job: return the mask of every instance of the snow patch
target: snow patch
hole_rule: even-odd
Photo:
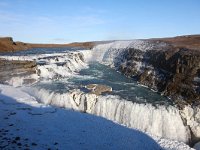
[[[68,108],[83,112],[94,114],[108,119],[124,125],[131,128],[135,128],[149,133],[156,136],[161,137],[172,139],[180,141],[187,143],[189,142],[191,137],[190,132],[188,126],[184,126],[179,110],[172,106],[164,107],[166,106],[161,106],[155,107],[150,104],[139,104],[128,101],[121,99],[117,96],[107,95],[109,96],[97,96],[94,94],[86,94],[80,91],[75,90],[67,93],[63,93],[63,94],[51,92],[47,90],[34,88],[35,89],[27,89],[26,87],[26,91],[33,95],[32,96],[36,97],[39,102],[50,105],[54,105],[60,107]]]
[[[65,148],[74,149],[86,148],[93,149],[98,147],[101,149],[109,148],[114,149],[160,149],[160,147],[151,139],[143,133],[136,130],[131,130],[122,126],[120,126],[108,121],[97,117],[75,112],[66,111],[62,109],[50,107],[47,109],[43,109],[44,105],[37,102],[35,98],[17,88],[12,87],[4,85],[0,85],[0,98],[1,102],[0,109],[2,115],[6,115],[4,109],[11,112],[17,111],[16,115],[12,117],[12,122],[16,124],[16,129],[20,129],[20,131],[12,130],[10,132],[14,133],[15,136],[20,133],[21,138],[27,138],[32,141],[37,141],[38,146],[42,149],[47,149],[46,145],[50,145],[50,147],[54,147],[55,140],[57,140],[59,149]],[[91,103],[87,106],[89,112],[105,115],[110,117],[115,116],[114,118],[121,120],[122,122],[127,120],[129,116],[127,115],[132,111],[134,111],[134,109],[126,111],[126,102],[121,102],[121,104],[115,100],[114,104],[116,104],[120,107],[117,107],[116,114],[111,110],[115,110],[114,107],[108,108],[113,103],[109,99],[105,101],[100,100],[91,102],[89,96],[87,103]],[[154,140],[164,149],[171,150],[191,150],[193,149],[183,143],[154,136],[151,135]],[[83,97],[79,94],[80,95],[75,95],[76,99],[74,102],[70,100],[76,108],[80,107],[83,103],[79,100]],[[1,120],[0,126],[4,128],[8,128],[7,124],[4,124],[5,120],[3,121]],[[23,103],[27,105],[34,106],[27,109],[20,109],[24,107]],[[169,110],[169,112],[173,114],[172,117],[176,115],[176,110]],[[98,110],[94,109],[95,103],[99,103],[97,107]],[[77,138],[79,142],[83,142],[83,144],[77,144],[77,140],[73,140]],[[63,96],[63,100],[68,101]],[[141,107],[136,105],[134,108]],[[111,113],[107,112],[110,108]],[[94,99],[94,95],[93,94],[91,98]],[[98,107],[100,105],[105,105],[102,107]],[[158,113],[155,117],[159,117]],[[45,97],[49,100],[51,98]],[[178,120],[175,122],[178,123]]]

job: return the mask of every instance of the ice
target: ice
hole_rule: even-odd
[[[62,149],[63,147],[73,149],[85,147],[91,149],[98,149],[98,145],[100,149],[110,148],[113,149],[160,149],[160,147],[149,137],[142,132],[140,132],[134,129],[129,129],[124,126],[120,126],[102,118],[93,116],[90,115],[52,107],[39,103],[34,97],[18,88],[5,85],[0,85],[0,103],[1,101],[0,110],[2,115],[6,115],[4,109],[11,112],[16,112],[16,115],[12,116],[12,123],[16,123],[13,130],[9,128],[4,120],[1,119],[0,127],[8,129],[16,136],[19,136],[19,132],[21,138],[27,138],[32,141],[36,141],[40,149],[48,149],[44,145],[49,145],[51,147],[55,147],[54,143],[58,141],[58,148]],[[71,98],[68,103],[65,94],[60,94],[52,93],[52,95],[48,95],[47,91],[42,90],[40,94],[44,95],[39,97],[44,98],[43,102],[50,103],[54,103],[61,106],[67,106],[81,110],[86,109],[88,113],[93,113],[111,118],[116,122],[119,121],[127,126],[133,124],[127,120],[129,120],[129,113],[138,112],[142,107],[150,109],[152,111],[156,111],[150,106],[142,106],[138,104],[133,104],[123,101],[118,101],[115,96],[111,97],[104,97],[97,100],[95,95],[85,95],[76,90],[71,93]],[[187,150],[192,149],[184,143],[155,136],[148,133],[163,149],[172,150]],[[169,110],[169,111],[173,118],[177,115],[175,109]],[[85,99],[82,97],[87,97],[86,101],[87,107],[82,103]],[[161,108],[163,112],[168,111],[164,108]],[[130,110],[131,107],[138,111]],[[180,125],[179,120],[177,120],[178,125]],[[86,143],[80,145],[79,142]],[[20,130],[16,132],[15,128]],[[62,102],[57,101],[59,98]],[[114,108],[117,104],[118,108]],[[179,129],[182,130],[181,125]],[[112,103],[114,106],[111,107]],[[179,119],[179,117],[174,118]],[[132,119],[133,123],[134,119]]]
[[[123,51],[129,48],[133,48],[143,50],[141,51],[145,51],[151,49],[152,49],[153,46],[149,43],[145,41],[141,40],[132,40],[130,41],[115,41],[110,43],[104,44],[100,44],[96,46],[92,49],[92,55],[93,61],[97,61],[105,63],[109,65],[113,63],[115,58],[119,56]]]
[[[190,141],[191,137],[190,132],[187,125],[185,126],[181,117],[180,113],[178,109],[172,106],[164,107],[166,106],[161,106],[155,107],[150,104],[139,104],[128,101],[121,99],[117,96],[110,96],[112,95],[104,96],[97,96],[93,94],[84,94],[83,92],[75,90],[68,93],[62,93],[64,94],[50,92],[50,91],[43,89],[38,90],[37,88],[28,90],[32,96],[36,97],[41,102],[45,104],[54,105],[60,107],[68,108],[83,112],[94,114],[108,119],[124,125],[131,128],[135,128],[149,133],[156,136],[161,137],[172,139],[187,143]]]
[[[144,150],[148,148],[158,150],[161,148],[153,139],[144,133],[131,129],[124,127],[102,118],[69,110],[58,108],[45,106],[45,105],[37,103],[32,97],[20,90],[9,86],[0,85],[0,91],[1,89],[0,98],[0,115],[1,113],[0,123],[1,133],[7,130],[10,134],[4,134],[0,137],[1,141],[0,147],[3,149],[26,149],[26,143],[30,149],[34,149],[45,150],[50,148],[53,149],[120,149],[140,149]],[[11,139],[13,142],[16,137],[19,137],[20,139],[16,144],[10,143],[5,139]],[[21,148],[17,147],[17,143],[21,143]],[[9,116],[8,114],[12,113],[12,116]],[[32,104],[34,100],[36,104]],[[12,126],[7,126],[11,124],[12,122]],[[31,144],[35,142],[35,145]],[[6,117],[9,119],[4,119]]]
[[[148,136],[143,133],[136,130],[129,129],[124,126],[120,126],[102,118],[93,116],[90,115],[52,107],[38,103],[35,98],[20,89],[5,85],[0,85],[0,107],[1,115],[5,115],[4,109],[11,112],[16,112],[16,115],[11,117],[9,121],[15,124],[14,127],[9,128],[4,120],[1,119],[0,128],[7,128],[17,137],[20,133],[21,138],[27,138],[31,141],[35,141],[41,149],[48,149],[44,145],[49,145],[51,147],[55,147],[54,143],[58,141],[58,148],[62,149],[63,147],[73,149],[81,148],[98,149],[103,149],[107,148],[116,149],[120,148],[124,149],[161,149],[156,143],[157,142],[163,149],[176,150],[187,150],[192,149],[184,143],[153,136],[152,137],[156,142],[155,142]],[[108,99],[102,103],[102,99],[96,100],[95,95],[84,95],[79,92],[73,91],[71,97],[75,93],[76,100],[72,102],[72,99],[70,100],[72,105],[77,108],[82,107],[83,103],[79,100],[83,96],[87,96],[87,110],[91,113],[101,114],[110,118],[114,117],[115,121],[120,119],[122,123],[129,120],[125,117],[126,113],[130,113],[132,111],[126,111],[126,106],[125,102],[114,102],[120,107],[124,109],[118,108],[116,114],[113,112],[114,108],[109,108],[111,113],[109,113],[106,107],[113,104],[111,100]],[[53,98],[62,100],[61,104],[53,102],[58,105],[69,105],[70,102],[65,103],[66,100],[64,95],[53,94],[48,96],[47,92],[43,97],[48,100],[52,99],[52,96],[58,96]],[[175,111],[170,112],[176,116]],[[102,107],[97,107],[100,105],[105,105]],[[80,145],[79,142],[86,143]],[[15,128],[20,130],[16,132]],[[128,104],[129,108],[133,107]]]
[[[190,106],[186,106],[188,107],[184,107],[184,109],[180,111],[181,114],[184,119],[186,119],[187,122],[186,122],[188,126],[189,126],[192,131],[194,136],[198,138],[200,138],[200,108],[198,107],[193,108]]]
[[[34,74],[27,77],[22,76],[14,77],[7,81],[10,85],[17,86],[22,86],[24,81],[24,79],[29,78],[37,80],[37,81],[41,79],[52,79],[67,78],[72,77],[72,76],[77,74],[81,69],[89,67],[87,66],[89,65],[85,62],[83,54],[81,51],[76,51],[72,52],[59,53],[51,54],[34,55],[24,56],[0,56],[0,58],[6,59],[9,60],[18,60],[23,61],[27,60],[31,61],[35,61],[37,62],[37,66],[36,70],[37,74]],[[84,53],[88,53],[86,49]],[[86,54],[85,57],[87,56]]]
[[[21,89],[27,93],[28,93],[30,99],[33,99],[34,105],[42,103],[46,105],[53,105],[59,107],[76,110],[76,111],[85,112],[106,118],[130,128],[137,129],[159,138],[157,138],[163,145],[163,147],[171,149],[171,146],[181,145],[184,146],[179,149],[185,149],[185,145],[179,143],[180,141],[187,143],[191,140],[191,133],[189,129],[190,127],[195,136],[199,137],[200,110],[192,110],[187,107],[182,112],[173,106],[166,107],[164,106],[159,106],[155,107],[150,104],[139,104],[124,100],[117,96],[110,95],[104,96],[97,96],[93,94],[87,94],[75,89],[67,93],[57,93],[40,88],[26,87]],[[125,50],[130,47],[145,51],[154,47],[146,41],[138,40],[131,41],[115,41],[111,43],[97,45],[92,50],[71,52],[52,54],[48,54],[28,56],[0,56],[10,60],[28,60],[40,62],[44,64],[38,64],[38,79],[59,79],[63,77],[66,78],[76,75],[82,69],[88,67],[88,62],[93,61],[98,61],[101,63],[112,66],[116,58]],[[23,84],[22,78],[13,78],[10,84],[13,85]],[[178,143],[162,139],[161,137],[179,141]],[[21,98],[22,103],[29,103],[29,100]],[[139,71],[143,64],[139,63],[138,62],[137,66]],[[8,92],[11,96],[14,91]],[[20,94],[24,97],[27,97],[27,95]],[[16,97],[14,97],[19,100],[20,98]],[[4,94],[7,93],[3,90]],[[84,61],[82,58],[83,55]]]

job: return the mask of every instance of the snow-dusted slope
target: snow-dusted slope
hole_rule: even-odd
[[[183,112],[172,106],[168,107],[161,106],[155,107],[150,104],[139,104],[124,100],[116,96],[98,96],[91,94],[86,94],[76,90],[66,93],[61,94],[43,89],[25,88],[24,90],[37,99],[38,101],[48,105],[54,105],[60,107],[68,108],[93,114],[104,117],[131,128],[136,128],[156,136],[172,139],[188,143],[191,138],[191,133],[189,129],[191,129],[194,135],[199,135],[200,128],[199,121],[200,115],[200,110],[193,111],[192,112],[188,106]],[[97,45],[92,50],[57,54],[48,54],[37,56],[31,56],[9,57],[6,59],[34,60],[34,58],[38,63],[38,69],[39,79],[43,78],[46,79],[53,79],[65,77],[68,77],[75,74],[81,69],[87,67],[87,61],[98,61],[108,65],[113,66],[116,61],[120,60],[121,53],[130,48],[140,49],[143,52],[155,48],[154,44],[145,41],[137,40],[131,41],[117,41],[110,43]],[[161,43],[156,45],[158,47],[164,45]],[[139,67],[146,64],[138,64]],[[84,57],[84,60],[81,58]]]
[[[187,143],[190,141],[191,137],[190,131],[188,127],[189,126],[185,126],[180,114],[180,111],[176,108],[172,106],[167,107],[163,106],[154,107],[150,104],[139,104],[124,100],[117,96],[97,96],[94,94],[85,94],[82,92],[76,90],[66,93],[61,94],[59,93],[53,92],[43,89],[34,88],[28,89],[26,87],[25,91],[29,92],[29,94],[35,97],[39,101],[43,103],[60,107],[73,109],[79,111],[97,115],[127,126],[131,128],[136,128],[142,131],[148,132],[150,134],[180,141]]]
[[[156,140],[156,142],[144,133],[138,131],[133,129],[129,129],[99,117],[93,116],[59,108],[51,107],[38,103],[33,97],[18,89],[4,85],[0,85],[0,115],[1,113],[0,122],[0,129],[1,149],[25,149],[25,148],[41,150],[50,148],[53,149],[142,149],[150,149],[154,150],[162,148],[172,150],[187,150],[192,149],[183,143],[156,137],[152,137]]]

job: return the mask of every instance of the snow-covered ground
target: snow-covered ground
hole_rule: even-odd
[[[144,133],[134,129],[130,129],[124,126],[119,125],[113,122],[100,117],[65,109],[53,107],[38,103],[35,98],[17,88],[6,85],[0,85],[0,143],[0,149],[36,149],[38,150],[43,149],[110,149],[150,149],[154,150],[163,148],[164,149],[183,150],[192,149],[184,143],[156,137],[151,137]]]
[[[168,149],[190,149],[189,146],[181,142],[176,142],[175,140],[186,142],[190,141],[191,135],[188,127],[199,137],[200,127],[198,121],[200,111],[195,111],[188,109],[182,112],[173,107],[166,108],[162,106],[156,108],[149,104],[138,104],[123,100],[115,96],[99,96],[82,93],[76,89],[72,92],[63,93],[61,94],[41,89],[42,90],[24,87],[20,88],[16,88],[4,85],[0,85],[1,96],[0,99],[0,114],[2,114],[0,128],[1,138],[8,142],[5,138],[10,138],[9,149],[17,143],[12,143],[13,139],[18,136],[22,138],[28,138],[29,142],[20,142],[31,146],[31,142],[37,143],[30,148],[34,148],[49,149],[47,147],[63,149],[117,149],[155,149],[160,147],[150,138],[152,138],[162,147]],[[154,48],[154,45],[145,41],[137,40],[131,41],[117,41],[110,43],[98,45],[91,50],[83,50],[60,53],[36,55],[14,56],[0,56],[0,58],[4,58],[10,60],[33,60],[37,62],[37,74],[27,78],[33,78],[38,81],[43,80],[53,80],[63,78],[67,78],[71,76],[78,76],[78,72],[82,69],[88,67],[88,61],[97,61],[107,65],[112,66],[117,57],[125,50],[129,48],[141,49],[143,51]],[[8,83],[15,86],[22,86],[24,77],[13,77]],[[148,137],[145,133],[139,132],[136,128],[140,130],[156,136]],[[90,113],[88,114],[76,112],[69,109]],[[182,116],[187,119],[187,125],[183,121]],[[119,125],[105,119],[108,119],[123,125]],[[160,137],[170,138],[174,140],[168,140]],[[143,64],[138,64],[138,69]],[[98,116],[90,115],[91,113]],[[159,46],[162,46],[162,42]]]

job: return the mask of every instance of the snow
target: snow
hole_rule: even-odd
[[[7,149],[21,149],[27,145],[32,149],[40,150],[49,148],[54,149],[58,148],[59,149],[156,149],[160,149],[159,143],[162,148],[172,150],[187,150],[191,149],[185,144],[180,142],[154,137],[155,141],[148,135],[135,129],[130,129],[126,127],[107,120],[103,118],[70,110],[53,107],[46,105],[37,102],[35,98],[17,88],[5,85],[0,85],[0,115],[1,113],[0,122],[0,134],[2,133],[0,146],[6,146]],[[10,142],[4,138],[10,139],[12,142],[16,137],[20,137],[20,140],[16,142],[22,144],[22,146],[17,146],[17,144]]]
[[[85,112],[99,116],[100,116],[126,126],[130,128],[135,128],[142,131],[147,132],[152,135],[158,136],[183,142],[187,143],[191,140],[191,135],[188,126],[185,126],[181,116],[180,111],[176,108],[172,106],[164,107],[166,106],[159,106],[155,107],[150,104],[139,104],[129,101],[119,98],[121,97],[111,95],[103,96],[98,96],[94,94],[86,94],[80,91],[75,90],[65,93],[59,94],[61,93],[52,92],[42,88],[41,89],[35,88],[27,88],[23,89],[38,100],[38,101],[47,105],[53,105],[59,107],[76,110],[76,111]]]
[[[5,137],[13,139],[16,137],[20,137],[22,145],[27,144],[29,145],[31,149],[46,149],[50,148],[57,149],[55,148],[62,149],[148,149],[146,148],[155,149],[160,149],[159,145],[151,138],[145,134],[136,130],[130,129],[124,127],[102,118],[89,115],[69,110],[47,106],[37,103],[33,104],[34,98],[19,90],[8,86],[1,85],[0,103],[1,103],[0,107],[1,121],[0,128],[5,130],[10,130]],[[21,149],[15,144],[9,144],[6,148]],[[8,142],[5,141],[1,146],[6,145]],[[10,113],[16,113],[15,115],[9,116]],[[9,127],[8,124],[15,124],[11,127]],[[30,144],[32,143],[36,143],[36,146]],[[27,138],[29,141],[22,140]],[[3,119],[7,117],[10,119]]]
[[[110,43],[104,44],[100,44],[96,46],[92,49],[92,59],[90,60],[96,61],[103,62],[107,64],[109,64],[113,63],[114,59],[122,52],[126,49],[129,48],[137,48],[141,49],[145,51],[148,46],[149,49],[149,44],[146,43],[146,42],[139,40],[133,40],[131,41],[115,41]],[[145,45],[147,46],[144,46]]]
[[[200,109],[199,107],[191,108],[191,106],[188,106],[186,107],[181,111],[180,112],[183,117],[187,120],[187,125],[191,127],[190,128],[192,131],[195,137],[196,137],[200,138]]]
[[[75,52],[71,53],[64,53],[61,55],[56,55],[58,54],[51,55],[51,57],[48,56],[37,58],[37,61],[41,61],[46,64],[42,65],[38,65],[38,70],[40,70],[40,77],[42,78],[51,79],[63,77],[69,77],[75,74],[76,74],[76,72],[83,68],[87,67],[87,64],[83,62],[80,58],[81,53]]]
[[[24,131],[19,134],[22,136],[27,137],[33,141],[37,141],[42,148],[40,149],[48,149],[44,145],[49,145],[48,141],[59,140],[59,149],[65,146],[70,149],[79,149],[83,147],[90,149],[100,149],[104,148],[109,149],[132,149],[146,149],[145,144],[144,148],[139,146],[137,140],[140,140],[140,135],[137,137],[138,130],[142,131],[151,136],[159,144],[166,149],[191,149],[184,143],[190,142],[191,134],[188,127],[198,136],[200,132],[199,126],[200,110],[195,110],[193,113],[189,108],[181,112],[176,108],[172,106],[168,107],[160,106],[156,108],[150,104],[139,104],[124,100],[116,96],[109,95],[107,96],[97,96],[93,94],[86,94],[75,89],[67,93],[57,93],[43,89],[23,87],[19,89],[4,85],[0,85],[1,93],[0,107],[5,108],[9,111],[15,111],[20,114],[12,121],[17,122],[16,128],[20,128]],[[61,53],[26,56],[0,56],[9,60],[29,60],[44,64],[36,66],[40,76],[34,75],[31,77],[38,80],[45,79],[55,79],[77,75],[79,70],[88,67],[88,61],[97,61],[112,66],[116,57],[128,48],[135,48],[145,51],[153,48],[153,45],[141,40],[135,40],[131,41],[116,41],[111,43],[98,45],[91,50]],[[13,78],[9,81],[10,85],[18,86],[23,84],[23,77]],[[140,69],[143,65],[137,62],[137,68]],[[0,108],[0,114],[6,115],[4,111]],[[86,112],[90,114],[83,114],[74,111]],[[186,126],[181,117],[186,118]],[[5,124],[0,125],[0,127],[7,128]],[[84,62],[79,56],[84,56]],[[28,135],[33,130],[33,135]],[[147,144],[155,146],[154,144],[149,144],[147,139]],[[113,120],[114,123],[105,119]],[[87,132],[82,133],[82,129]],[[35,130],[40,130],[40,134]],[[107,136],[106,131],[110,131]],[[125,139],[125,143],[120,141]],[[50,145],[51,148],[56,145]],[[110,124],[109,128],[106,123]],[[121,132],[126,129],[128,131]],[[20,109],[25,106],[25,109]],[[50,133],[51,137],[47,135]],[[17,120],[20,120],[19,124]],[[76,135],[82,135],[81,137]],[[48,106],[53,105],[54,107]],[[94,135],[99,135],[99,137]]]
[[[178,109],[172,107],[170,108],[161,108],[153,109],[150,107],[140,105],[126,104],[126,102],[120,106],[118,101],[115,107],[114,101],[118,98],[114,98],[111,104],[102,104],[99,106],[100,112],[96,113],[112,120],[117,120],[117,122],[122,122],[131,127],[137,128],[155,135],[186,142],[189,142],[191,138],[190,131],[191,130],[193,135],[198,138],[200,138],[200,108],[191,108],[190,106],[186,106],[184,109],[179,111]],[[112,67],[117,67],[116,64],[122,64],[122,59],[125,63],[127,61],[123,59],[123,55],[126,50],[130,48],[138,49],[142,52],[159,48],[167,45],[163,43],[155,43],[147,41],[141,40],[133,40],[131,41],[115,41],[110,43],[104,44],[100,44],[93,48],[92,51],[93,61],[99,61],[99,62]],[[124,120],[123,115],[117,119],[113,117],[107,116],[107,112],[112,111],[112,110],[106,110],[107,108],[112,109],[114,109],[115,115],[117,110],[115,109],[119,107],[122,107],[118,110],[125,108],[130,105],[130,110],[126,109],[129,117],[127,121],[123,122]],[[136,71],[140,72],[146,64],[143,62],[138,61],[134,61]],[[135,115],[130,115],[131,109],[135,110],[131,113]],[[105,100],[100,102],[106,102],[107,98],[102,98]],[[196,77],[194,81],[198,81],[198,77]],[[132,107],[138,106],[137,109],[131,108]],[[182,128],[179,132],[179,125]],[[153,73],[156,74],[155,70]],[[101,108],[105,106],[106,108]],[[127,115],[124,116],[127,117]],[[130,120],[133,119],[133,121]],[[138,108],[138,113],[137,111]]]
[[[90,60],[91,61],[98,61],[105,64],[110,65],[112,66],[114,62],[116,57],[120,57],[120,56],[126,49],[131,48],[138,49],[142,51],[143,52],[148,51],[146,50],[151,50],[157,47],[161,47],[165,45],[162,43],[157,43],[157,44],[149,42],[150,41],[140,40],[128,40],[126,41],[116,41],[104,44],[99,44],[95,46],[92,50],[92,56]]]
[[[85,61],[81,59],[82,55],[84,57],[82,52],[80,51],[75,51],[73,52],[58,53],[52,54],[33,55],[25,56],[0,56],[0,58],[2,58],[8,60],[17,60],[26,61],[24,60],[32,61],[36,61],[37,63],[37,74],[33,74],[27,77],[22,76],[14,77],[7,81],[8,84],[16,87],[18,86],[22,86],[24,82],[24,79],[34,79],[37,81],[41,79],[46,79],[46,80],[50,79],[67,78],[77,75],[77,72],[82,69],[88,67],[88,65]],[[88,54],[87,50],[83,51]]]
[[[13,86],[16,87],[24,85],[24,80],[29,79],[33,79],[36,81],[31,84],[33,84],[38,81],[36,80],[39,80],[39,76],[36,74],[30,74],[32,75],[24,76],[15,76],[10,78],[7,82],[8,84]]]

